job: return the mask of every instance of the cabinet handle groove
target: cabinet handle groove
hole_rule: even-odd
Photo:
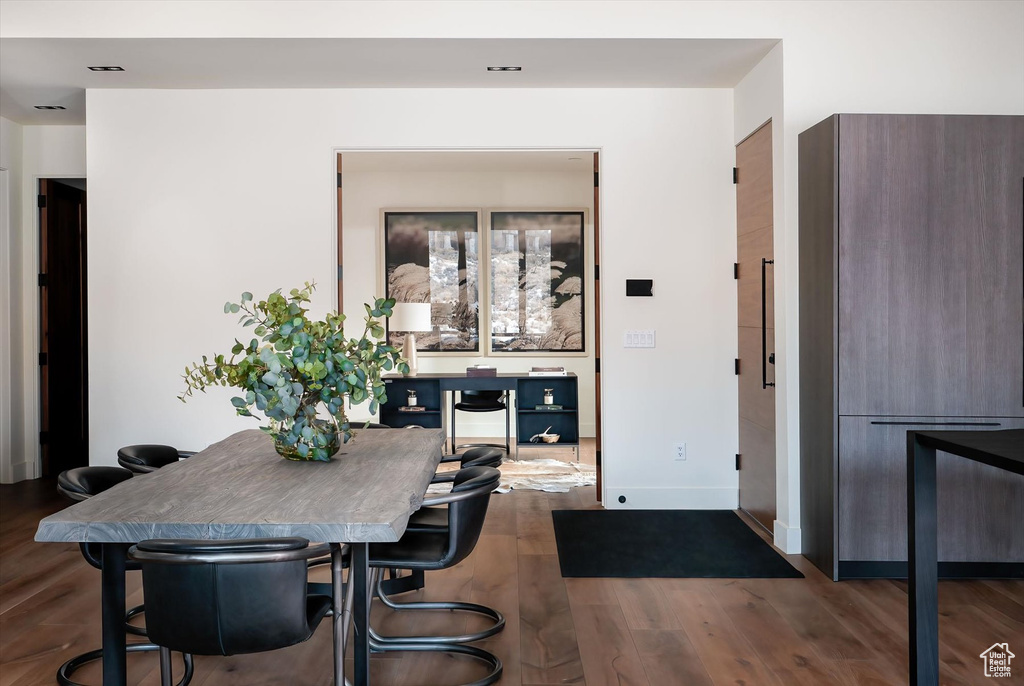
[[[910,426],[987,426],[1001,426],[1000,422],[933,422],[925,421],[915,422],[893,421],[871,421],[872,425]]]

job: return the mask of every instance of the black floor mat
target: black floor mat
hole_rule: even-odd
[[[734,511],[722,510],[557,510],[552,512],[562,577],[651,577],[674,578],[803,578],[802,574],[762,539]]]

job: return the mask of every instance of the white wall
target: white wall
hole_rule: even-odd
[[[14,255],[20,255],[21,243],[18,228],[21,222],[22,125],[0,117],[0,483],[11,483],[28,477],[20,449],[16,461],[14,445],[22,446],[21,411],[16,414],[12,399],[20,396],[20,371],[23,367],[20,346],[20,307],[14,301],[13,294],[20,291],[20,261],[14,259]],[[20,466],[16,475],[14,467],[15,460]]]
[[[1019,29],[1024,23],[1024,3],[995,0],[936,1],[854,0],[830,2],[697,0],[685,2],[486,2],[277,2],[243,3],[212,0],[201,5],[168,1],[130,4],[111,1],[55,2],[5,0],[4,36],[141,37],[231,36],[472,38],[531,37],[572,38],[780,38],[785,49],[784,78],[783,173],[775,178],[784,195],[775,212],[784,212],[785,224],[776,224],[776,281],[776,314],[786,329],[779,328],[778,371],[778,427],[785,430],[787,455],[779,454],[780,477],[788,486],[788,527],[798,527],[799,446],[796,425],[798,413],[798,285],[796,272],[786,267],[797,263],[797,137],[799,132],[835,112],[888,112],[1024,114],[1024,46]],[[407,128],[392,131],[398,145],[431,136],[419,125],[383,111],[382,124],[398,123]],[[464,136],[438,135],[467,145],[486,145],[480,126],[470,126]],[[211,111],[210,119],[247,118],[253,113],[234,111],[229,115]],[[658,469],[643,476],[645,483],[656,483],[663,474]],[[127,134],[127,138],[147,146],[152,142]],[[220,149],[235,151],[241,146],[229,142]],[[251,155],[252,169],[260,169],[258,157]],[[258,149],[263,133],[248,143]],[[306,114],[319,122],[321,112]],[[514,131],[501,136],[519,140]],[[630,157],[643,168],[646,160]],[[780,520],[787,506],[780,501]],[[274,121],[267,130],[280,131]],[[631,134],[642,138],[642,127]]]
[[[345,273],[345,313],[362,313],[362,304],[383,295],[380,247],[380,210],[404,208],[449,208],[490,209],[587,208],[589,219],[584,234],[586,272],[583,276],[587,289],[585,296],[585,356],[481,356],[473,357],[420,354],[419,367],[421,372],[463,372],[468,365],[480,363],[497,367],[500,372],[527,371],[534,365],[560,365],[579,376],[581,436],[595,436],[594,316],[592,283],[593,243],[592,207],[593,203],[593,172],[501,171],[480,170],[463,172],[445,171],[398,172],[394,171],[345,171],[343,204]],[[504,435],[504,415],[500,413],[462,413],[457,420],[460,436],[494,437]],[[374,153],[343,153],[345,160]],[[584,156],[589,162],[591,152]],[[514,419],[511,433],[515,435]],[[354,416],[366,416],[365,411]]]
[[[735,285],[727,268],[735,253],[732,165],[732,90],[417,90],[161,91],[96,90],[87,92],[90,208],[90,390],[92,461],[111,464],[117,447],[134,442],[161,442],[197,449],[253,422],[235,417],[224,392],[202,396],[184,406],[176,400],[183,365],[203,354],[228,348],[237,330],[234,319],[221,314],[222,303],[246,289],[258,294],[314,278],[323,286],[314,303],[321,312],[333,303],[334,148],[577,148],[602,150],[602,282],[604,286],[604,478],[612,502],[623,493],[629,506],[728,507],[735,506],[736,391],[731,362],[735,347]],[[652,351],[621,348],[623,329],[656,328],[658,347]],[[655,298],[625,299],[625,278],[654,278]],[[669,452],[674,441],[688,442],[688,461],[674,463]]]
[[[37,363],[39,348],[39,308],[37,278],[39,261],[37,195],[39,178],[84,178],[86,173],[85,126],[23,126],[22,131],[22,170],[20,184],[20,225],[16,231],[17,248],[12,245],[12,315],[20,328],[12,332],[14,357],[20,364],[12,373],[13,479],[34,478],[40,475],[38,434],[39,430],[39,371]]]
[[[39,347],[37,271],[38,267],[38,216],[35,199],[40,177],[85,177],[85,126],[23,126],[0,118],[0,167],[10,170],[8,181],[10,202],[6,209],[10,221],[9,251],[5,259],[0,256],[5,282],[4,305],[10,308],[11,326],[0,325],[9,344],[10,378],[4,385],[9,391],[9,402],[1,410],[0,425],[9,426],[9,431],[0,441],[5,453],[0,458],[0,482],[8,483],[39,476],[39,410],[38,367],[36,363]],[[0,358],[0,374],[4,364]]]

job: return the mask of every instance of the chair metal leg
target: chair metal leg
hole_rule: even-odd
[[[502,661],[493,654],[478,647],[461,643],[433,642],[419,642],[416,637],[383,637],[376,633],[372,627],[368,627],[368,636],[371,652],[446,652],[466,655],[478,659],[490,667],[491,671],[484,677],[460,686],[490,686],[500,681],[503,671]],[[470,605],[461,603],[413,603],[397,604],[392,603],[388,606],[405,609],[411,606],[434,605]],[[383,569],[371,569],[370,583],[378,588],[383,578]],[[504,628],[504,620],[502,616],[499,623],[490,635]],[[484,608],[490,617],[492,612],[500,617],[500,613]],[[381,595],[382,602],[389,603],[386,595]],[[445,608],[428,608],[429,609],[465,609],[464,608]]]
[[[172,686],[171,661],[171,653],[169,649],[165,647],[160,647],[160,654],[161,686]]]
[[[506,395],[505,402],[506,425],[505,448],[506,457],[511,453],[510,446],[510,404],[511,400]],[[518,394],[517,396],[517,403],[518,401]]]
[[[125,616],[125,628],[126,632],[136,635],[143,636],[148,636],[145,627],[141,627],[130,624],[133,618],[144,614],[145,610],[144,604],[140,604],[128,610]]]
[[[377,593],[384,605],[396,611],[417,610],[442,610],[471,612],[489,617],[494,620],[494,624],[486,629],[478,632],[447,636],[383,636],[375,632],[371,626],[369,631],[374,640],[383,645],[390,644],[433,644],[444,645],[469,643],[485,639],[502,631],[505,625],[505,619],[501,613],[491,608],[479,604],[453,601],[423,602],[413,602],[397,603],[389,598],[383,588],[383,574],[375,577]]]
[[[406,651],[425,652],[445,652],[466,655],[478,659],[490,666],[491,670],[485,677],[468,683],[461,686],[490,686],[500,681],[503,671],[503,666],[501,660],[493,654],[475,646],[459,644],[444,645],[416,643],[393,643],[381,644],[371,634],[370,641],[371,649],[377,652],[402,652]]]
[[[61,686],[87,686],[71,679],[71,675],[78,669],[90,662],[102,659],[103,653],[102,649],[96,649],[76,656],[65,662],[58,670],[56,676],[57,683]],[[185,653],[181,653],[184,667],[184,674],[176,686],[188,686],[194,674],[194,665],[192,655]],[[139,652],[149,652],[162,651],[162,647],[151,643],[126,644],[125,651],[129,654]],[[163,665],[163,659],[161,655],[161,670]]]
[[[451,391],[451,454],[457,453],[458,447],[456,441],[456,411],[455,407],[456,403],[455,398],[455,391]]]

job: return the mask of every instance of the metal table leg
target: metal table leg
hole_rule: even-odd
[[[910,681],[911,686],[936,686],[939,682],[938,631],[938,605],[936,473],[936,450],[918,444],[915,432],[908,432],[907,480],[908,496],[908,562]]]
[[[343,559],[342,544],[333,543],[331,547],[332,608],[332,622],[334,645],[333,665],[334,669],[334,686],[345,686],[344,667],[345,637],[345,622],[347,618],[343,608],[344,604],[343,581]]]
[[[368,543],[352,543],[351,548],[350,587],[349,592],[353,594],[354,605],[353,612],[354,644],[354,686],[369,686],[369,661],[370,657],[369,632],[370,597],[368,559]]]
[[[101,589],[102,627],[102,673],[104,686],[125,686],[126,682],[125,572],[128,544],[120,543],[102,543]]]

